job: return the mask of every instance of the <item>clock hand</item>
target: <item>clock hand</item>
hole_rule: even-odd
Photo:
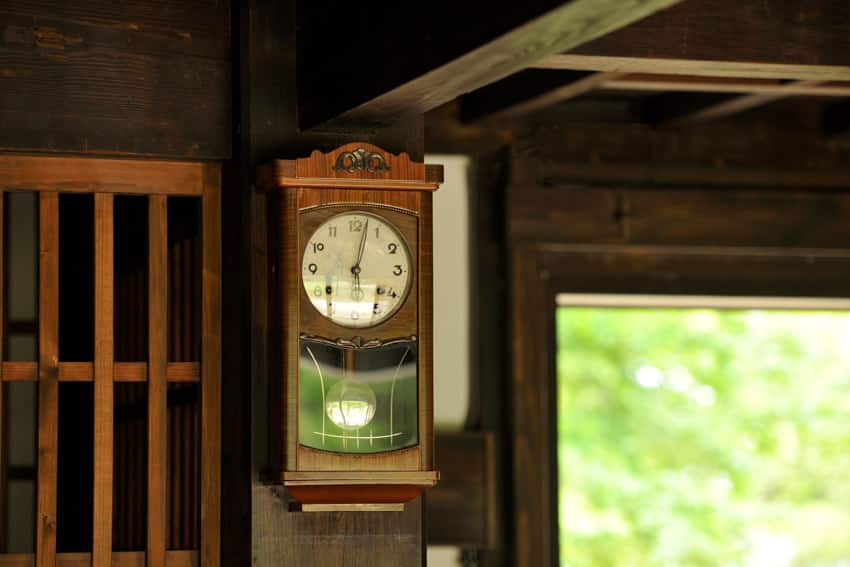
[[[355,266],[359,267],[361,262],[365,247],[366,238],[368,234],[368,227],[369,221],[367,218],[364,228],[360,243],[356,262]]]
[[[353,291],[360,291],[360,277],[361,269],[360,264],[365,248],[366,238],[368,234],[368,225],[369,221],[367,218],[362,234],[358,249],[358,252],[355,264],[351,269],[354,279]]]

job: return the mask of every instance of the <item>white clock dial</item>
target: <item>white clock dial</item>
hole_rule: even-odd
[[[312,304],[321,314],[342,326],[360,328],[377,325],[392,315],[403,303],[411,283],[411,260],[407,245],[401,233],[389,222],[375,214],[354,211],[335,215],[320,225],[310,237],[303,251],[302,268],[302,279],[305,291]]]

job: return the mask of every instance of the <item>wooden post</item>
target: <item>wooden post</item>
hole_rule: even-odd
[[[202,199],[202,327],[201,396],[201,531],[200,564],[206,567],[218,567],[220,560],[221,441],[221,242],[220,169],[217,164],[206,165],[204,176],[204,191]]]
[[[38,415],[38,460],[36,538],[36,567],[56,567],[56,535],[58,424],[58,328],[59,272],[59,195],[55,192],[42,192],[40,197],[39,250],[39,320]]]
[[[114,284],[113,267],[114,263],[113,196],[108,194],[95,194],[95,306],[94,385],[94,485],[92,567],[112,567],[113,447],[113,415],[114,407],[113,374],[114,351],[113,338],[113,288]]]
[[[167,251],[167,201],[164,195],[149,196],[149,274],[149,316],[148,399],[148,515],[146,564],[151,567],[163,567],[166,561],[167,487],[167,367],[168,349],[167,308],[168,304]]]

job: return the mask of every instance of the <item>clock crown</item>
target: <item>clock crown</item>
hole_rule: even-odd
[[[361,147],[352,151],[348,151],[340,153],[333,168],[336,171],[342,171],[350,173],[357,171],[366,171],[370,173],[377,173],[391,170],[385,159],[380,153],[370,151]]]

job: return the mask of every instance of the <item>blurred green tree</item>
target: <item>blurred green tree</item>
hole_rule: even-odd
[[[696,309],[557,308],[558,365],[558,435],[560,558],[563,567],[850,567],[850,316],[841,312],[728,311]]]

